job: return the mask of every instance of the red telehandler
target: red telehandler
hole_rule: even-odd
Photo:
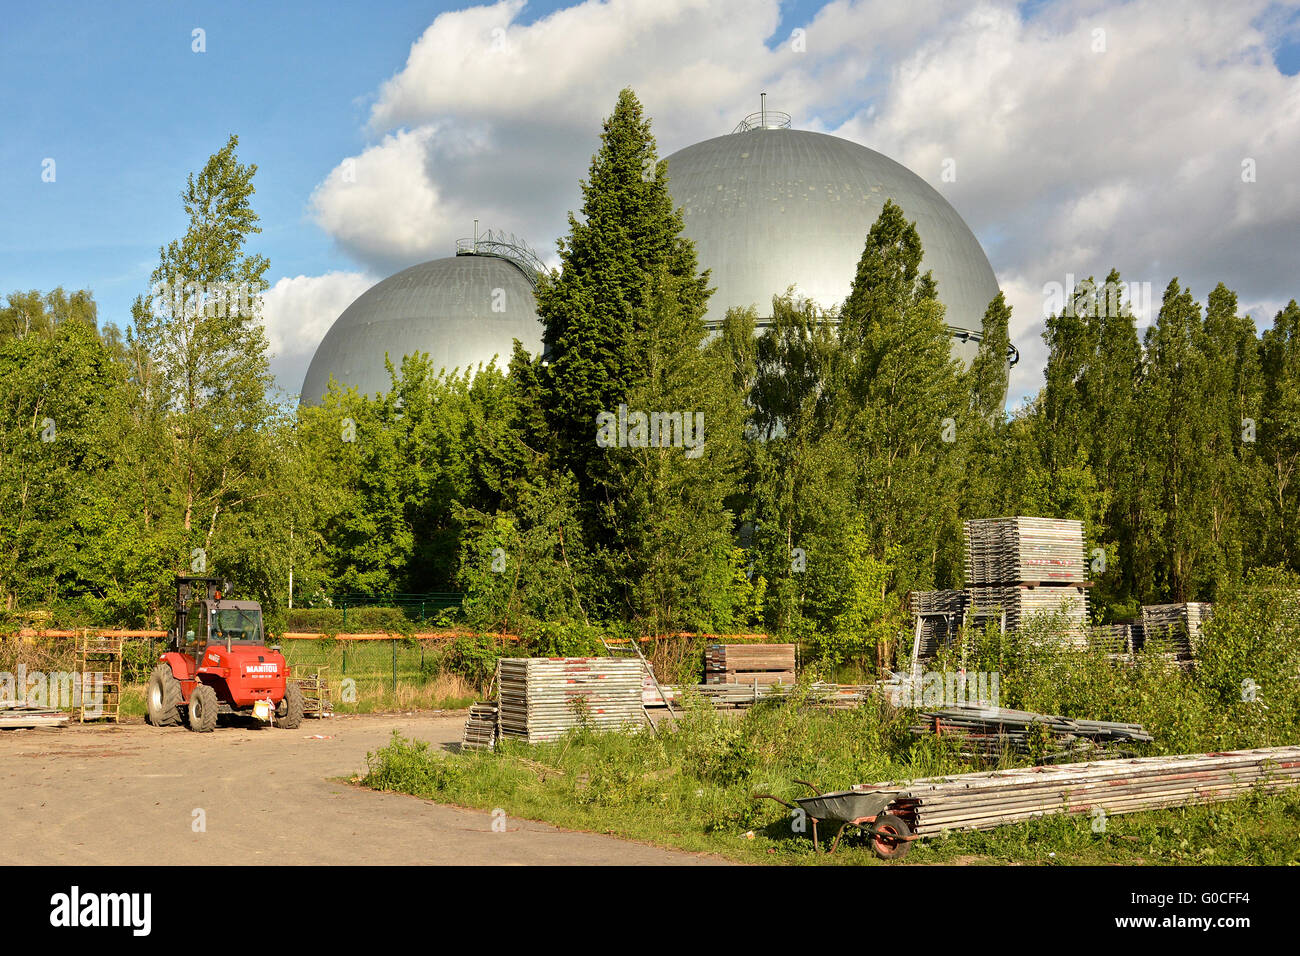
[[[146,695],[147,721],[156,726],[173,726],[184,723],[195,732],[211,732],[221,714],[251,716],[289,730],[300,726],[305,706],[299,685],[288,681],[289,669],[280,650],[267,647],[259,602],[229,600],[224,596],[229,584],[217,578],[176,576],[175,626],[169,633],[169,646],[151,675]]]

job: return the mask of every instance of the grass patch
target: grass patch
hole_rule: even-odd
[[[798,700],[755,708],[737,716],[717,713],[697,701],[675,729],[661,727],[659,733],[599,734],[581,728],[556,743],[530,745],[508,739],[494,752],[445,753],[395,734],[389,745],[367,756],[367,771],[355,780],[366,786],[534,820],[752,863],[879,864],[860,836],[848,834],[834,858],[814,855],[810,834],[794,832],[789,811],[770,801],[754,801],[754,793],[769,793],[787,800],[807,792],[792,781],[803,778],[828,791],[857,783],[898,780],[977,769],[938,739],[913,739],[906,730],[911,715],[874,700],[855,710],[830,711],[801,706]],[[916,844],[906,863],[974,862],[1044,864],[1300,864],[1300,792],[1277,795],[1253,794],[1230,803],[1111,817],[1104,833],[1094,833],[1088,816],[1054,817],[980,833],[951,834]]]

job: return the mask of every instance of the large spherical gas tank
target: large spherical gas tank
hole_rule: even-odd
[[[542,329],[536,310],[532,284],[522,269],[507,259],[491,255],[460,255],[419,264],[385,279],[366,291],[341,314],[317,348],[307,372],[299,400],[306,404],[319,404],[331,375],[341,384],[355,387],[363,394],[388,392],[391,383],[385,367],[386,353],[400,370],[402,358],[417,351],[429,353],[432,364],[448,371],[474,369],[496,357],[498,368],[507,367],[516,337],[533,353],[540,351]]]
[[[917,227],[925,251],[921,270],[932,269],[954,338],[954,351],[968,363],[975,355],[984,312],[999,290],[995,275],[975,235],[943,196],[904,166],[875,151],[839,137],[787,128],[756,128],[713,138],[677,151],[667,158],[670,194],[684,212],[685,234],[695,242],[701,267],[711,269],[714,292],[706,319],[718,323],[730,306],[756,306],[761,316],[770,315],[771,298],[793,284],[802,294],[827,307],[840,304],[849,294],[867,233],[890,198]]]

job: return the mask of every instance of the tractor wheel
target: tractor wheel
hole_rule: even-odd
[[[896,860],[905,856],[911,847],[911,841],[906,839],[911,836],[911,829],[904,820],[892,814],[882,814],[876,820],[870,831],[871,849],[878,858],[885,860]]]
[[[153,670],[147,688],[146,695],[147,717],[150,724],[161,727],[176,726],[182,722],[183,694],[180,682],[175,677],[169,664],[161,663]]]
[[[286,686],[286,693],[276,708],[275,725],[287,729],[295,729],[299,727],[304,715],[304,702],[301,690],[297,683],[289,681]]]
[[[216,727],[218,712],[218,700],[214,689],[208,685],[199,683],[190,697],[188,712],[189,716],[189,729],[196,732],[204,733],[213,731]]]

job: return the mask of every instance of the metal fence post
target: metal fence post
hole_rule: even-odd
[[[396,640],[391,641],[392,647],[392,670],[393,680],[394,706],[397,706],[397,653]]]

